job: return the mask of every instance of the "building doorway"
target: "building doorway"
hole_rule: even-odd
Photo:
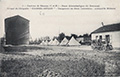
[[[107,45],[109,42],[110,44],[110,35],[106,35],[105,37]]]

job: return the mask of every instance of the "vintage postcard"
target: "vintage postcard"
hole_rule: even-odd
[[[120,4],[120,0],[0,0],[0,77],[119,77],[120,75]]]

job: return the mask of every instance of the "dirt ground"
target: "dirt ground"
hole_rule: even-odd
[[[0,67],[1,65],[0,77],[2,76],[5,77],[92,77],[105,77],[114,76],[112,77],[120,76],[120,70],[119,72],[120,66],[120,50],[105,51],[100,51],[92,50],[90,46],[77,46],[73,47],[57,46],[35,46],[39,48],[33,49],[28,49],[24,52],[4,52],[0,53]]]

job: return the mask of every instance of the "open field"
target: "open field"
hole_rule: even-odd
[[[1,65],[0,77],[111,77],[109,76],[114,77],[120,76],[120,70],[119,72],[120,66],[120,51],[118,50],[107,51],[105,52],[101,51],[97,51],[93,50],[88,46],[73,47],[47,46],[34,46],[36,47],[31,47],[30,51],[29,49],[25,52],[6,52],[0,53],[0,67]]]

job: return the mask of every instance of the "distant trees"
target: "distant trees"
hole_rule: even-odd
[[[44,37],[43,36],[43,40],[50,40],[50,37],[48,36]]]
[[[82,35],[77,36],[80,37],[87,37],[91,36],[87,33],[86,33]]]
[[[79,39],[83,39],[83,42],[81,43],[89,44],[91,40],[91,35],[87,33],[82,35],[79,35],[79,36],[76,34],[71,34],[71,36],[66,36],[65,33],[61,32],[63,33],[61,33],[57,36],[54,36],[51,40],[49,36],[43,37],[33,40],[30,41],[30,44],[40,44],[42,41],[47,42],[45,41],[50,42],[48,41],[56,39],[60,42],[66,37],[69,41],[71,38],[72,37],[73,37],[78,40]]]
[[[83,34],[84,37],[89,37],[89,34],[85,33],[87,34]]]
[[[87,33],[86,34],[80,35],[78,36],[82,38],[83,38],[83,42],[81,42],[81,44],[90,45],[91,43],[91,35]]]
[[[58,37],[58,41],[60,42],[64,39],[65,35],[64,33],[60,33]]]
[[[58,41],[58,37],[56,36],[54,36],[52,40],[53,40],[57,39]]]
[[[71,36],[66,36],[66,37],[69,41],[71,38]]]
[[[31,39],[29,42],[29,44],[39,44],[43,41],[45,41],[49,42],[50,41],[50,37],[48,36],[44,36],[46,37],[37,38],[33,40]]]
[[[71,34],[71,37],[77,38],[78,36],[79,35],[73,34]]]

